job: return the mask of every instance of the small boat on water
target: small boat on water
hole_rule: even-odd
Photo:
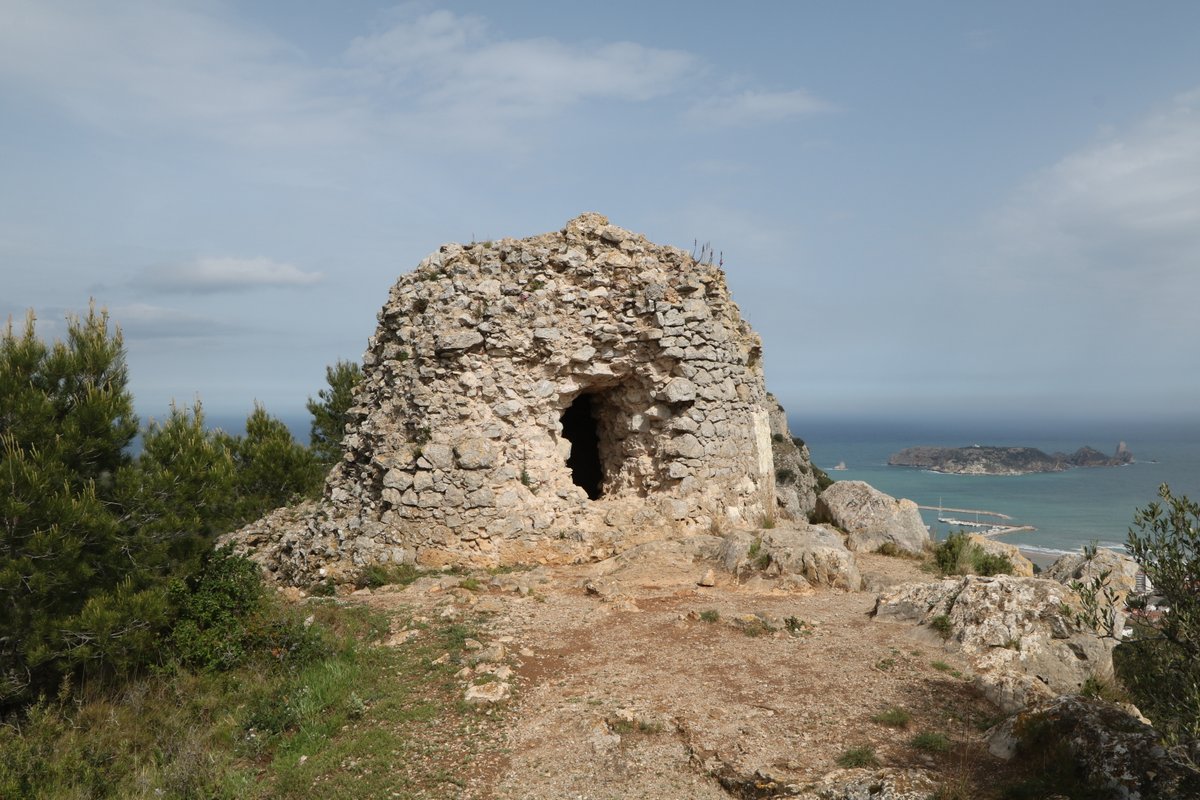
[[[844,461],[841,461],[831,469],[834,471],[844,471],[848,469]]]

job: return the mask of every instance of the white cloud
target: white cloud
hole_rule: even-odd
[[[210,293],[239,291],[249,289],[312,286],[322,279],[321,273],[306,272],[291,264],[277,262],[264,257],[254,258],[206,257],[181,265],[143,270],[134,283],[156,291],[171,293]]]
[[[374,81],[395,95],[413,97],[421,107],[455,115],[468,114],[480,119],[491,117],[518,118],[546,116],[588,99],[607,99],[642,102],[676,91],[699,70],[699,60],[687,52],[648,47],[627,41],[587,45],[569,44],[551,38],[497,39],[490,36],[484,19],[440,10],[411,19],[400,20],[382,32],[354,39],[348,51],[349,59],[372,75]]]
[[[1081,404],[1096,396],[1112,397],[1115,385],[1128,389],[1130,408],[1145,399],[1150,383],[1162,407],[1183,408],[1179,377],[1196,361],[1200,319],[1195,309],[1200,281],[1200,92],[1177,97],[1160,110],[1064,157],[1026,180],[978,230],[965,237],[921,299],[931,331],[954,334],[928,336],[922,353],[945,365],[948,373],[975,362],[991,366],[997,391],[1016,386],[1067,386]]]
[[[1129,305],[1172,304],[1183,292],[1194,297],[1200,290],[1200,151],[1200,90],[1178,96],[1167,108],[1104,141],[1063,158],[1051,168],[1033,177],[993,219],[991,235],[996,243],[996,257],[990,260],[994,278],[1019,289],[1051,288],[1107,298]]]
[[[140,0],[121,0],[100,4],[80,0],[49,3],[32,0],[9,0],[0,29],[0,85],[50,101],[90,125],[126,136],[180,131],[237,144],[324,144],[354,140],[359,113],[353,104],[337,95],[339,76],[334,71],[311,68],[295,48],[272,35],[245,29],[191,6]]]
[[[803,89],[783,91],[745,90],[739,93],[710,97],[695,104],[688,110],[688,117],[693,120],[713,125],[730,126],[752,125],[777,121],[792,117],[823,113],[835,110],[834,106]]]
[[[229,9],[141,0],[114,0],[101,5],[83,0],[8,0],[0,30],[0,89],[53,104],[87,125],[129,137],[176,135],[252,147],[394,146],[398,138],[503,144],[494,137],[516,132],[516,123],[552,117],[589,102],[612,101],[638,104],[670,96],[684,100],[710,90],[708,68],[697,54],[624,41],[575,42],[552,38],[506,38],[493,32],[484,18],[439,10],[418,15],[401,8],[381,30],[352,39],[342,57],[320,64],[286,40],[239,22]],[[828,109],[828,105],[802,90],[771,92],[749,90],[699,103],[695,112],[744,125]]]

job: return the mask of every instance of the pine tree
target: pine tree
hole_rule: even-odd
[[[151,421],[143,435],[143,449],[136,463],[122,474],[118,488],[118,497],[125,512],[124,523],[130,539],[129,553],[140,562],[130,566],[140,570],[178,571],[212,546],[215,537],[231,529],[238,522],[234,509],[236,499],[234,451],[233,438],[206,428],[201,404],[197,401],[191,409],[172,407],[165,422]]]
[[[311,448],[321,463],[328,467],[338,462],[342,456],[342,442],[346,425],[350,420],[349,410],[353,406],[355,391],[363,376],[358,363],[340,360],[326,369],[326,378],[329,388],[318,391],[318,400],[309,397],[306,405],[313,418],[311,426]]]
[[[316,497],[319,493],[324,472],[313,451],[297,442],[283,422],[267,413],[262,406],[256,404],[246,423],[246,436],[231,440],[230,448],[234,457],[237,498],[236,514],[240,522],[248,522],[269,511],[304,497]]]
[[[0,705],[52,681],[72,650],[70,620],[80,612],[93,594],[118,586],[126,570],[125,540],[112,501],[116,475],[130,462],[126,449],[138,429],[127,380],[121,331],[110,332],[107,314],[92,307],[85,318],[69,318],[67,339],[48,348],[36,336],[33,314],[28,315],[22,333],[16,333],[10,319],[0,344],[0,562]]]

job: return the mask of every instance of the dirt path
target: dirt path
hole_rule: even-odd
[[[778,591],[761,578],[739,583],[730,575],[719,576],[711,588],[696,585],[705,567],[651,561],[608,571],[600,564],[508,576],[486,591],[449,590],[427,578],[402,592],[376,594],[365,600],[376,606],[417,608],[444,616],[484,612],[487,634],[502,645],[515,672],[503,736],[506,751],[470,776],[462,796],[506,800],[530,798],[718,798],[793,795],[838,769],[837,758],[853,748],[870,748],[886,768],[927,770],[936,778],[960,768],[966,752],[979,753],[982,732],[994,709],[973,690],[963,662],[933,636],[921,635],[909,626],[872,621],[874,593],[811,589],[804,593]],[[909,560],[860,555],[860,567],[873,587],[911,580],[929,580]],[[954,745],[949,753],[929,754],[909,744],[919,731],[943,733]],[[888,727],[871,719],[892,707],[906,710],[913,718],[906,728]]]

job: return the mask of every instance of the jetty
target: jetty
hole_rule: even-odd
[[[940,512],[949,512],[989,516],[1004,520],[1012,520],[1011,516],[998,512],[974,509],[954,508],[939,506],[918,505],[918,508],[924,510],[932,510]],[[951,522],[951,520],[943,520],[939,518],[939,521]],[[964,524],[974,524],[972,523],[961,523]]]
[[[1037,530],[1037,528],[1029,525],[1015,526],[1007,526],[997,525],[990,528],[979,531],[979,535],[987,537],[993,537],[1020,532],[1032,532]]]

